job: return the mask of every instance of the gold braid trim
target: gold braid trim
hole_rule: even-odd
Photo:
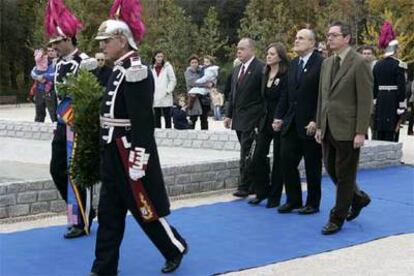
[[[74,174],[73,169],[73,164],[75,157],[77,136],[75,132],[74,135],[72,151],[72,157],[70,161],[69,170],[69,174],[70,182],[75,194],[83,220],[84,220],[84,229],[87,235],[89,234],[89,224],[90,222],[86,220],[86,216],[85,212],[83,208],[82,200],[81,200],[77,186],[73,177],[71,176]]]

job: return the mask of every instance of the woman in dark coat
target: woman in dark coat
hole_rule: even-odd
[[[274,208],[279,205],[283,186],[283,181],[280,160],[280,132],[275,132],[272,127],[275,113],[281,95],[283,90],[287,89],[287,79],[288,59],[286,49],[281,43],[271,43],[266,50],[266,67],[264,68],[262,84],[262,95],[264,99],[265,107],[265,114],[261,120],[259,125],[255,149],[253,154],[252,171],[254,182],[254,191],[257,197],[248,202],[250,204],[257,205],[263,200],[268,198],[266,208]],[[270,178],[270,164],[268,157],[270,146],[273,140],[273,164]]]

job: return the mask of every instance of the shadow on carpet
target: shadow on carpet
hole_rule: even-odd
[[[200,206],[175,210],[169,218],[170,223],[177,227],[187,240],[190,246],[189,254],[184,258],[180,268],[174,275],[209,275],[260,266],[346,247],[393,235],[414,232],[414,168],[404,166],[377,170],[367,170],[359,172],[358,181],[361,187],[371,195],[372,202],[354,222],[345,223],[342,231],[333,236],[321,236],[320,229],[327,221],[329,210],[334,200],[334,187],[328,178],[323,178],[323,199],[320,213],[309,216],[301,216],[295,213],[289,214],[278,214],[275,209],[264,209],[264,203],[258,207],[249,206],[244,200]],[[66,240],[62,238],[63,226],[37,229],[0,235],[0,275],[61,275],[65,276],[88,275],[93,259],[96,229],[96,222],[91,236],[74,240]],[[119,268],[121,275],[158,275],[164,260],[144,235],[133,219],[129,215],[124,239],[122,244]]]

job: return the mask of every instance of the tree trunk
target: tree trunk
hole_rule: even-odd
[[[15,90],[19,89],[18,88],[17,80],[16,75],[16,68],[14,60],[10,60],[9,63],[10,74],[10,78],[11,88]]]
[[[29,50],[30,49],[24,48],[23,68],[23,72],[24,72],[23,76],[24,86],[27,87],[28,87],[31,82],[30,72],[31,72],[33,62],[32,60],[33,56]]]

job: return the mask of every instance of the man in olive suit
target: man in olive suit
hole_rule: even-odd
[[[322,144],[324,164],[329,175],[336,186],[336,202],[330,213],[329,221],[322,230],[323,235],[333,234],[340,231],[345,220],[353,220],[358,216],[362,208],[368,205],[370,200],[367,194],[361,191],[356,183],[356,177],[359,160],[360,150],[364,143],[365,137],[369,124],[372,101],[373,81],[371,69],[368,63],[350,47],[351,37],[351,30],[349,25],[341,22],[334,22],[330,26],[327,36],[328,43],[334,54],[323,62],[321,70],[317,115],[317,130],[315,139]]]

